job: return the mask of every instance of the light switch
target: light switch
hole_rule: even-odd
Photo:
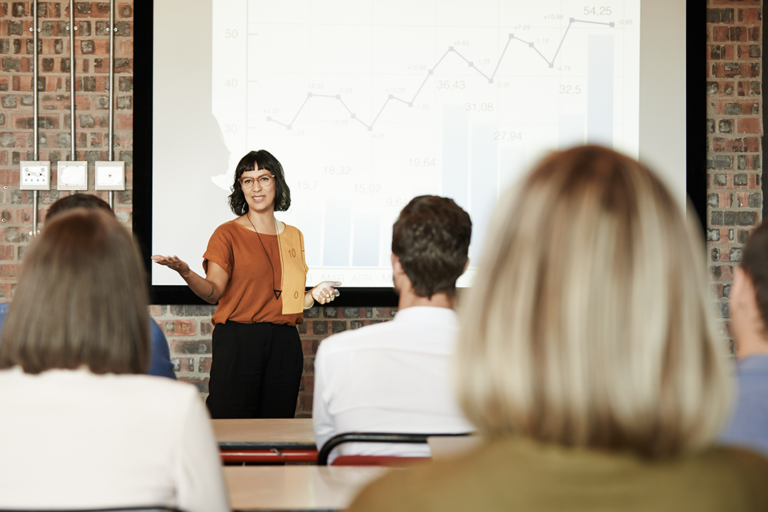
[[[50,190],[50,162],[38,161],[20,161],[20,190]]]
[[[125,162],[121,161],[99,161],[95,163],[95,190],[125,190]]]
[[[87,162],[83,161],[59,161],[57,172],[57,186],[58,190],[88,190],[87,175]]]

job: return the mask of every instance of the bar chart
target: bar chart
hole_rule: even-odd
[[[250,149],[266,148],[282,161],[294,199],[291,209],[278,217],[304,231],[311,282],[334,277],[354,286],[386,286],[391,283],[390,253],[392,225],[404,205],[415,196],[427,194],[446,195],[471,214],[473,222],[470,270],[459,284],[469,285],[482,253],[494,207],[504,191],[546,152],[585,143],[605,145],[636,156],[639,94],[639,1],[610,0],[593,7],[569,0],[544,0],[534,3],[517,0],[477,0],[470,12],[453,2],[389,0],[270,2],[263,0],[223,0],[241,21],[239,26],[221,24],[214,13],[214,34],[236,29],[238,42],[222,40],[221,52],[214,51],[214,86],[227,94],[213,108],[232,156],[230,174],[238,157]],[[237,78],[238,87],[225,89],[220,76]]]

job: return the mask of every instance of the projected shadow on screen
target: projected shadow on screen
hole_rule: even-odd
[[[176,255],[188,262],[194,271],[202,273],[202,258],[208,239],[219,224],[233,217],[227,199],[231,183],[224,183],[219,179],[214,182],[214,177],[227,175],[230,164],[230,152],[223,140],[221,127],[212,112],[213,69],[211,16],[190,16],[183,19],[185,25],[184,36],[160,42],[174,47],[173,58],[155,62],[153,76],[155,97],[165,99],[154,103],[154,138],[156,146],[162,146],[162,151],[155,149],[153,156],[153,249],[159,253]],[[178,16],[178,6],[171,2],[157,2],[155,6],[158,19],[173,19]],[[213,0],[187,0],[183,8],[202,13],[212,13]],[[164,268],[153,269],[153,280],[157,283],[182,284],[179,277],[171,273],[163,274]]]

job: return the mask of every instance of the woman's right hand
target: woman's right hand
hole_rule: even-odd
[[[170,256],[154,255],[150,258],[155,262],[178,272],[181,277],[185,279],[189,276],[190,269],[187,263],[181,260],[176,256]]]
[[[310,295],[312,296],[313,300],[321,304],[326,304],[336,299],[341,293],[335,288],[341,285],[343,283],[336,281],[323,281],[310,290]]]

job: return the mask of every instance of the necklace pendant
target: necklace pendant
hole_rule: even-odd
[[[282,290],[273,290],[276,299],[279,299],[282,292]]]

